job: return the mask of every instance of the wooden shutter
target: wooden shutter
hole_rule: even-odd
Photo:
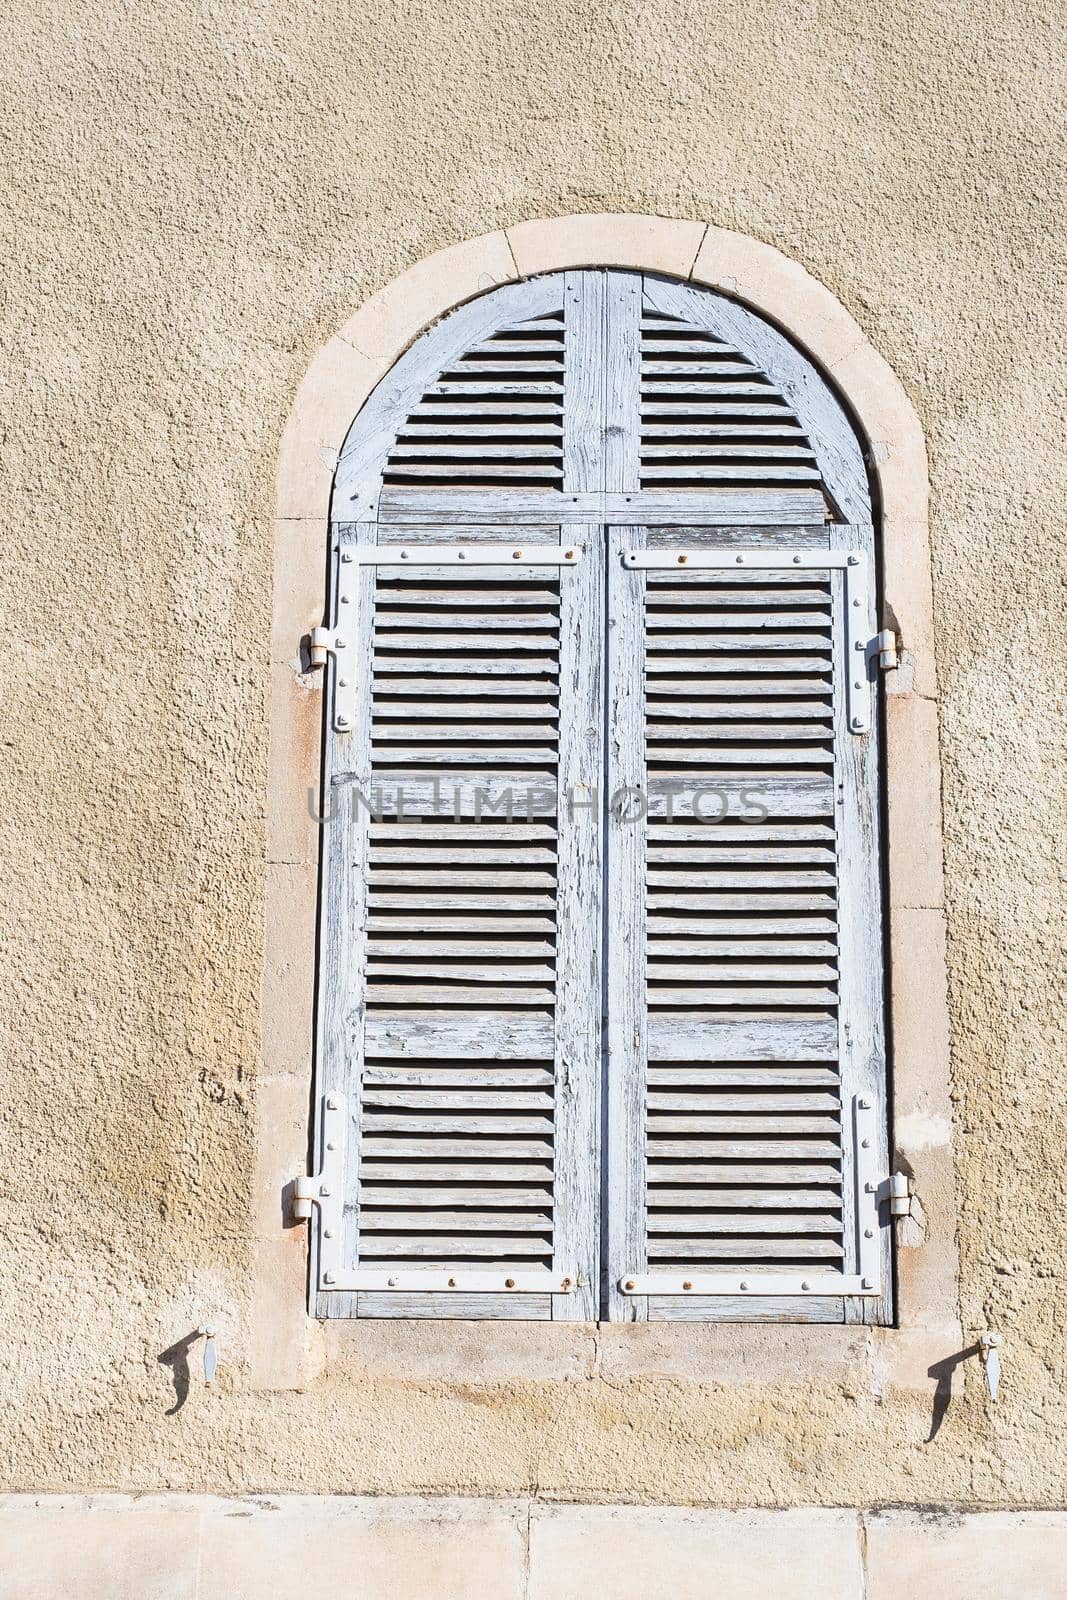
[[[344,530],[337,613],[349,619],[356,647],[338,668],[338,694],[351,670],[358,681],[351,724],[332,740],[334,816],[327,834],[321,1167],[326,1186],[317,1272],[331,1315],[588,1318],[594,1314],[598,1178],[595,1158],[598,1093],[600,871],[596,828],[578,829],[561,797],[579,780],[584,751],[599,728],[599,562],[590,563],[578,530],[526,529],[522,546],[459,538],[378,546],[372,524]]]
[[[323,1176],[311,1276],[320,1315],[888,1319],[888,1232],[879,1205],[887,1170],[874,669],[874,542],[863,454],[838,400],[804,356],[754,313],[708,290],[633,273],[581,269],[504,286],[457,309],[407,350],[369,399],[343,448],[334,485],[333,618],[318,642],[334,653],[326,766],[333,818],[324,836],[316,1166]]]
[[[887,1160],[880,1101],[884,1077],[878,865],[877,737],[872,718],[870,529],[835,526],[829,530],[765,529],[759,542],[706,529],[612,529],[609,624],[615,792],[645,794],[648,808],[614,820],[608,846],[608,900],[629,919],[608,970],[621,1002],[611,1034],[609,1085],[626,1083],[623,1119],[611,1154],[612,1272],[616,1315],[656,1318],[857,1318],[885,1295],[878,1191]]]

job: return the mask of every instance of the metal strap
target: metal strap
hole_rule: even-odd
[[[880,1179],[877,1169],[877,1103],[869,1093],[853,1097],[852,1119],[855,1154],[854,1224],[857,1238],[857,1273],[847,1274],[821,1271],[765,1272],[756,1267],[733,1272],[671,1271],[637,1271],[625,1275],[618,1286],[625,1295],[684,1294],[711,1296],[849,1296],[878,1297],[882,1293],[879,1206],[880,1194],[888,1192],[888,1179]]]
[[[357,597],[346,582],[346,567],[406,567],[410,568],[450,566],[481,567],[550,566],[575,567],[584,553],[580,543],[565,545],[525,545],[511,544],[342,546],[338,588],[338,621],[333,628],[316,628],[311,635],[312,665],[324,664],[327,653],[334,658],[333,727],[337,734],[350,735],[356,726],[359,663],[353,660],[353,636],[359,636],[356,621]]]
[[[871,682],[874,662],[882,649],[874,633],[870,609],[867,554],[861,550],[791,549],[787,547],[775,550],[711,551],[697,549],[681,550],[632,550],[623,555],[624,566],[634,569],[671,569],[683,572],[703,570],[788,570],[792,569],[843,570],[848,670],[846,685],[849,727],[856,735],[869,733],[872,725],[872,703]]]

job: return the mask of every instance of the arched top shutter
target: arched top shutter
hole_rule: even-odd
[[[334,485],[330,620],[313,641],[330,656],[316,1115],[312,1297],[318,1315],[509,1317],[884,1319],[889,1313],[878,820],[875,548],[862,454],[837,398],[778,331],[723,296],[650,276],[589,269],[512,284],[459,308],[413,346],[380,384],[349,432]]]

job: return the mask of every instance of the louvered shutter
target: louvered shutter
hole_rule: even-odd
[[[599,721],[596,636],[579,625],[579,614],[596,616],[598,580],[575,529],[564,545],[557,529],[531,530],[522,547],[463,539],[378,546],[372,524],[342,533],[338,606],[356,642],[338,669],[338,695],[356,681],[350,731],[334,741],[333,818],[328,831],[322,1150],[326,1188],[317,1272],[332,1315],[589,1318],[593,1313],[597,1195],[595,1148],[599,1060],[598,932],[601,881],[595,829],[577,830],[560,798],[578,779],[582,753]]]
[[[613,1260],[617,1315],[654,1318],[856,1318],[885,1293],[878,1192],[886,1158],[879,1098],[884,1080],[877,834],[876,737],[872,722],[870,529],[838,527],[725,536],[716,529],[613,529],[609,614],[616,792],[647,795],[647,811],[616,819],[608,849],[608,900],[626,907],[630,923],[610,980],[631,1000],[611,1031],[611,1082],[629,1085],[612,1158]]]
[[[325,772],[334,816],[324,836],[316,1133],[319,1215],[312,1262],[314,1304],[321,1315],[888,1320],[889,1284],[874,660],[874,540],[862,453],[840,405],[813,367],[771,327],[722,295],[640,274],[585,270],[512,283],[459,308],[403,355],[369,400],[343,449],[334,488],[333,618],[315,641],[333,653]]]

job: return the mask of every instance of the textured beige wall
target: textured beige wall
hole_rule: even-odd
[[[42,4],[0,17],[6,254],[3,600],[11,686],[5,709],[5,940],[0,1005],[10,1076],[3,1097],[6,1284],[4,1480],[9,1487],[493,1492],[741,1504],[924,1502],[1057,1506],[1067,1470],[1062,914],[1062,606],[1064,269],[1051,234],[1063,201],[1062,74],[1052,6],[677,3],[648,6],[278,3]],[[543,1376],[509,1377],[511,1331],[473,1331],[466,1378],[434,1360],[433,1335],[383,1331],[378,1350],[327,1341],[327,1366],[304,1392],[259,1393],[249,1384],[252,1153],[262,940],[273,475],[283,423],[309,359],[362,300],[430,250],[526,217],[595,209],[705,217],[779,245],[835,291],[900,375],[926,428],[932,459],[935,616],[943,705],[947,886],[961,1193],[962,1321],[969,1337],[992,1322],[1006,1337],[1002,1402],[990,1413],[970,1360],[933,1442],[928,1349],[909,1384],[884,1384],[877,1352],[859,1331],[847,1377],[812,1345],[802,1364],[738,1363],[720,1330],[696,1331],[690,1361],[566,1330]],[[210,1390],[196,1381],[173,1416],[181,1356],[158,1357],[206,1317],[219,1323],[222,1369]]]

